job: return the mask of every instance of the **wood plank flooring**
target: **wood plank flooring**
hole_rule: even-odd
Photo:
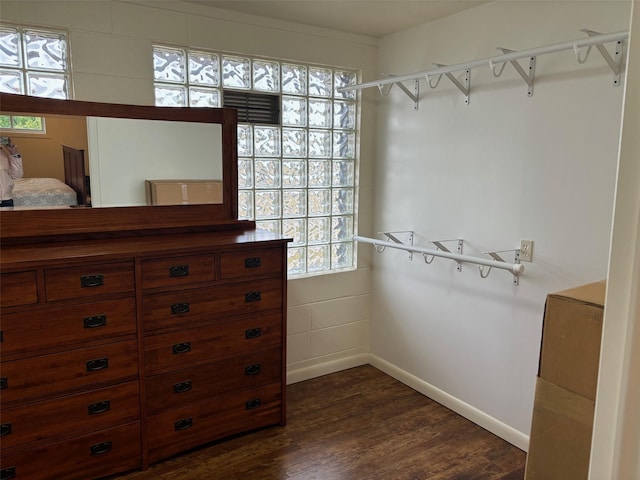
[[[151,466],[149,470],[115,477],[119,480],[414,480],[522,480],[524,475],[525,453],[371,366],[363,366],[288,386],[288,424],[284,427],[272,427],[213,444]]]

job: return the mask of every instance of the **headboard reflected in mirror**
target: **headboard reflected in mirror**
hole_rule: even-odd
[[[12,137],[12,142],[20,145],[26,177],[54,176],[71,190],[71,201],[63,200],[59,204],[47,205],[16,201],[16,207],[0,208],[2,226],[0,236],[3,240],[22,237],[194,227],[199,228],[245,228],[250,222],[237,221],[237,117],[234,109],[156,107],[49,99],[0,93],[0,114],[5,117],[43,117],[47,132],[38,136],[18,131],[1,133]]]

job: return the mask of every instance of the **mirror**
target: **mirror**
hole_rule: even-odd
[[[71,189],[77,201],[50,205],[28,204],[2,208],[3,229],[2,238],[22,236],[28,231],[35,235],[36,227],[24,227],[21,222],[36,217],[42,230],[38,235],[109,230],[132,230],[142,228],[169,228],[187,225],[210,225],[224,223],[247,223],[237,221],[237,115],[234,109],[155,107],[61,100],[6,94],[0,94],[0,114],[5,115],[42,116],[48,131],[39,137],[18,132],[10,135],[23,154],[25,177],[43,176],[56,178]],[[70,224],[61,226],[59,219],[68,217]],[[80,216],[83,223],[73,225]]]

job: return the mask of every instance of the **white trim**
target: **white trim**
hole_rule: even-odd
[[[370,364],[433,400],[448,408],[488,431],[526,452],[529,446],[529,436],[511,427],[457,398],[445,392],[423,380],[372,354]]]
[[[287,384],[291,384],[303,381],[355,367],[365,365],[370,363],[370,354],[365,353],[354,355],[347,357],[329,361],[323,362],[303,368],[291,370],[287,369]]]

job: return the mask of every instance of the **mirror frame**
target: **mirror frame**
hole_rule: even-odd
[[[69,115],[209,123],[222,124],[223,204],[85,208],[3,209],[0,214],[1,225],[0,236],[3,240],[20,238],[78,234],[130,232],[137,231],[194,228],[202,229],[249,228],[255,227],[255,222],[237,220],[238,211],[237,188],[237,113],[235,109],[221,108],[163,107],[117,104],[55,99],[0,93],[0,111],[9,113]]]

